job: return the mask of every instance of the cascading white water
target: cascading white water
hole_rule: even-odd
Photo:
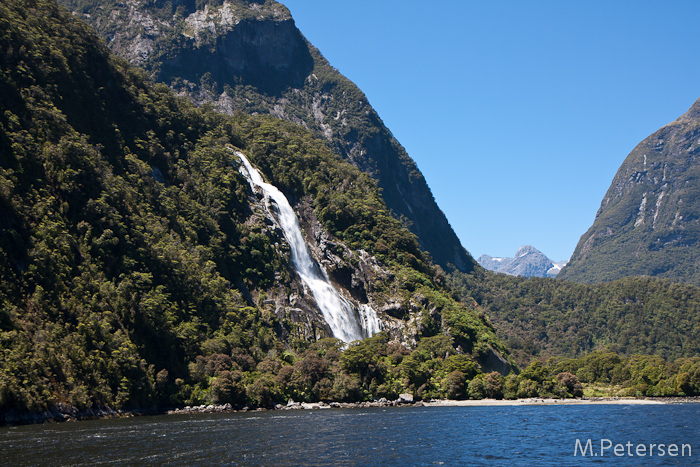
[[[374,310],[368,305],[362,305],[359,310],[340,295],[330,282],[324,270],[314,261],[304,240],[298,220],[286,197],[274,186],[265,182],[257,169],[253,167],[243,154],[237,151],[234,153],[243,161],[239,171],[246,177],[253,190],[262,190],[267,211],[277,222],[290,246],[292,263],[297,273],[311,292],[334,336],[346,342],[366,338],[381,331],[381,324]],[[271,208],[271,200],[277,206],[276,213]]]

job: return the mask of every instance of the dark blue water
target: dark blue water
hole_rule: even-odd
[[[700,404],[676,405],[618,405],[408,408],[257,412],[225,414],[162,416],[0,428],[0,465],[25,466],[67,465],[76,466],[108,465],[113,466],[205,466],[216,465],[239,466],[504,466],[649,465],[700,465]],[[577,438],[583,447],[590,438],[595,457],[589,449],[586,457],[574,456]],[[601,440],[609,440],[610,448],[600,453]],[[616,457],[614,448],[619,443],[625,454]],[[677,457],[673,457],[669,445],[678,445]],[[681,450],[683,443],[687,445],[683,457]]]

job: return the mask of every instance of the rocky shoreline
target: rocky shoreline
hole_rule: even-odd
[[[410,394],[402,394],[399,399],[392,401],[383,398],[376,401],[347,403],[343,402],[319,402],[313,403],[297,402],[290,400],[286,405],[278,404],[271,408],[253,408],[249,407],[235,408],[229,404],[190,406],[167,411],[168,415],[181,414],[240,412],[277,410],[320,410],[337,408],[346,409],[381,407],[416,407],[481,406],[514,406],[531,405],[612,404],[630,404],[634,405],[657,404],[700,403],[700,397],[592,397],[564,399],[556,399],[534,398],[510,400],[501,399],[461,400],[442,400],[414,401]]]
[[[398,399],[391,401],[384,398],[369,402],[316,402],[312,403],[289,401],[286,405],[280,404],[267,408],[244,406],[240,407],[229,404],[189,406],[167,410],[163,409],[115,410],[105,406],[84,410],[79,410],[69,405],[60,403],[45,411],[22,414],[16,411],[9,411],[0,415],[0,426],[63,422],[111,418],[123,418],[137,416],[166,414],[170,415],[241,412],[277,410],[312,410],[396,407],[441,407],[494,406],[553,405],[618,404],[667,404],[700,403],[700,397],[593,397],[570,399],[549,399],[537,398],[510,400],[485,399],[477,400],[442,400],[414,401],[412,394],[401,394]]]
[[[258,408],[252,408],[247,406],[237,409],[230,404],[214,405],[187,406],[183,408],[174,409],[166,412],[168,415],[200,413],[216,413],[239,412],[255,411],[278,410],[319,410],[336,408],[345,409],[367,408],[378,407],[423,407],[427,405],[420,401],[414,401],[412,395],[408,394],[401,394],[399,398],[393,401],[390,401],[384,398],[370,402],[367,401],[350,403],[344,402],[332,402],[328,403],[322,402],[307,403],[303,402],[296,402],[290,399],[286,405],[280,404],[276,404],[272,409]]]
[[[143,409],[139,410],[115,410],[107,406],[99,406],[88,409],[80,410],[73,406],[63,403],[59,403],[44,411],[25,413],[21,413],[15,410],[10,410],[4,413],[0,413],[0,426],[4,426],[77,421],[110,418],[117,418],[157,414],[163,412],[154,409],[148,410]]]

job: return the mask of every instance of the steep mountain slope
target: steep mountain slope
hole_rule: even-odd
[[[483,255],[476,260],[481,266],[491,271],[515,276],[532,277],[556,277],[565,262],[555,263],[538,250],[530,245],[525,245],[517,250],[513,258],[507,257],[492,257],[488,255]]]
[[[506,372],[509,365],[499,354],[508,355],[485,317],[455,300],[444,276],[430,264],[413,234],[390,215],[374,181],[330,151],[326,144],[299,126],[270,117],[228,116],[196,108],[163,85],[153,85],[123,60],[113,57],[87,26],[49,0],[7,0],[0,3],[0,193],[0,423],[14,411],[69,411],[94,407],[154,407],[211,402],[266,405],[292,397],[305,400],[355,400],[373,397],[393,397],[404,389],[428,397],[440,394],[450,363],[476,371],[475,362]],[[279,210],[250,185],[242,173],[239,152],[251,160],[293,205],[315,264],[353,308],[372,307],[385,331],[343,353],[307,286],[302,283],[278,218]],[[369,361],[361,359],[363,345],[381,348]]]
[[[335,152],[378,181],[384,200],[396,218],[401,219],[418,237],[422,248],[430,253],[436,263],[447,269],[454,267],[469,272],[477,264],[464,249],[435,201],[420,171],[404,149],[384,125],[361,91],[328,63],[316,48],[309,44],[297,29],[286,7],[272,0],[254,2],[247,0],[209,0],[205,2],[161,0],[151,2],[84,0],[60,0],[96,28],[113,51],[145,69],[158,81],[165,83],[197,104],[212,103],[217,109],[229,113],[240,111],[251,114],[268,114],[303,125],[325,139]]]
[[[627,276],[644,275],[666,278],[700,286],[700,186],[698,182],[700,175],[700,165],[697,160],[700,153],[700,101],[696,101],[688,112],[675,121],[665,126],[639,144],[627,157],[616,174],[591,227],[581,238],[569,263],[558,277],[562,279],[591,283],[608,281]]]

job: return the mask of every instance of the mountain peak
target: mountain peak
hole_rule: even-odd
[[[525,245],[521,247],[516,251],[515,258],[519,258],[529,254],[542,254],[541,252],[531,245]]]
[[[566,262],[555,263],[540,251],[531,245],[524,245],[517,250],[513,258],[507,257],[492,257],[488,255],[483,255],[476,260],[481,266],[492,271],[516,276],[533,277],[555,277]]]
[[[700,149],[697,136],[700,131],[700,99],[678,119],[664,126],[636,146],[624,160],[603,199],[593,225],[580,239],[569,264],[562,272],[561,278],[588,283],[609,281],[628,276],[657,276],[700,286],[700,272],[697,267],[700,239],[700,189],[697,183],[700,171],[697,161]]]

